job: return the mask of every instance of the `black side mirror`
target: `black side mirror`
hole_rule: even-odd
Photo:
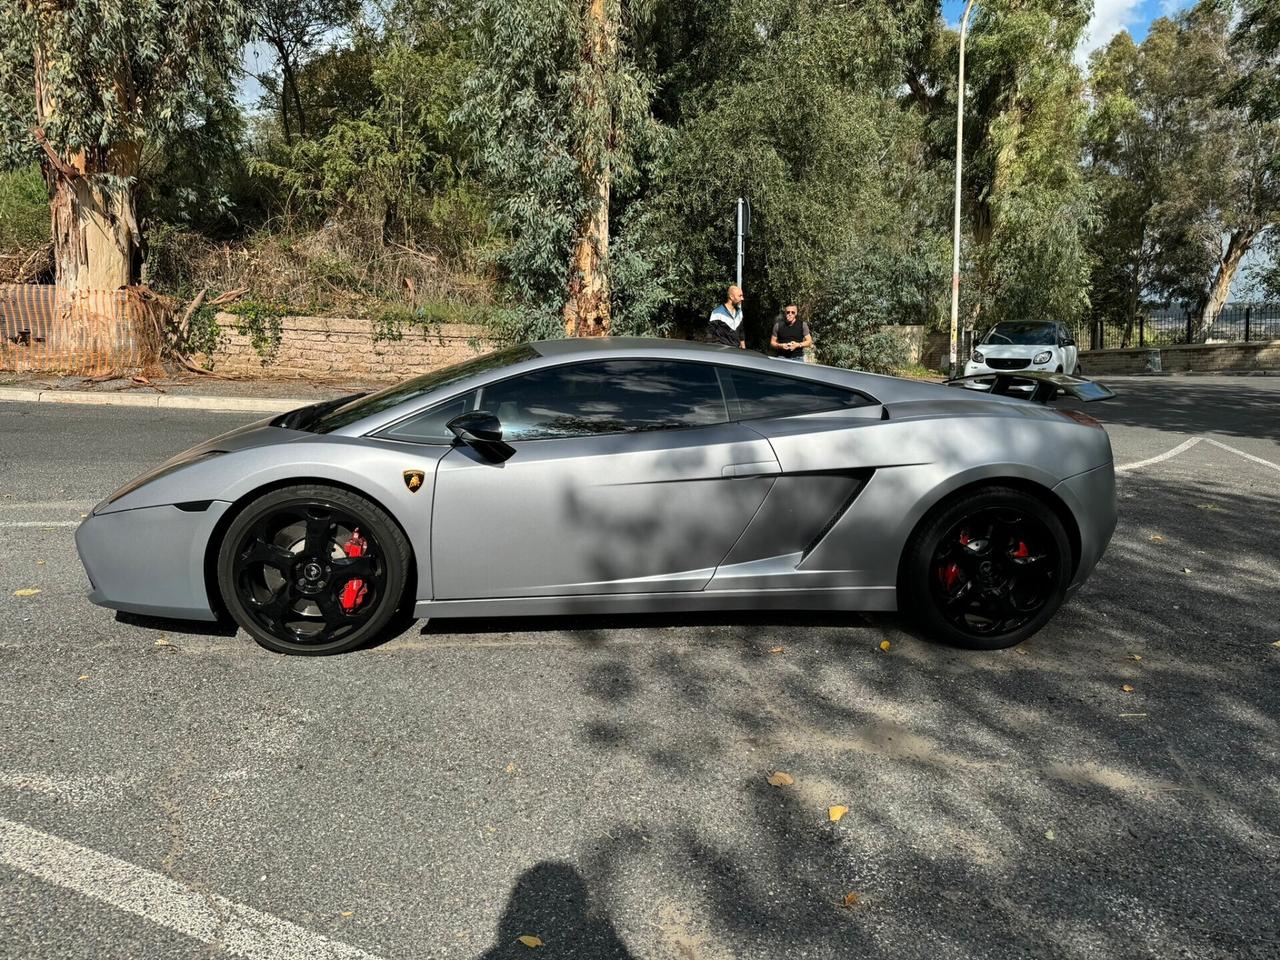
[[[510,458],[515,452],[514,448],[502,441],[502,426],[495,414],[485,411],[472,411],[458,416],[449,421],[446,425],[457,441],[470,446],[492,463],[500,463]]]

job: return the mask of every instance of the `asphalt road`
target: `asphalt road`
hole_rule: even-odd
[[[81,512],[141,469],[246,417],[124,409],[0,403],[0,957],[502,958],[725,960],[729,958],[1276,958],[1280,949],[1274,894],[1280,877],[1280,684],[1280,378],[1116,380],[1121,399],[1089,407],[1109,429],[1120,471],[1121,526],[1094,578],[1041,634],[1014,651],[974,654],[936,646],[904,632],[892,616],[857,622],[798,615],[430,623],[366,651],[328,660],[273,657],[242,636],[118,618],[87,603],[71,532]],[[769,786],[773,771],[789,772],[793,786]]]

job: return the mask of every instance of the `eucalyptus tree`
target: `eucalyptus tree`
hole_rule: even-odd
[[[613,296],[610,280],[610,211],[641,178],[646,159],[661,133],[651,113],[652,83],[635,58],[635,33],[650,11],[640,0],[476,0],[475,62],[458,118],[472,132],[476,155],[494,192],[498,215],[511,240],[501,257],[514,301],[509,313],[511,335],[604,335],[610,331]]]
[[[1083,81],[1073,56],[1093,9],[1090,0],[990,0],[979,7],[972,30],[965,141],[965,184],[971,243],[966,259],[972,275],[966,306],[970,325],[1028,316],[1074,322],[1088,306],[1089,261],[1085,239],[1092,215],[1091,196],[1080,167],[1085,119]]]
[[[140,267],[141,239],[136,200],[143,150],[178,133],[190,113],[216,88],[226,91],[237,69],[249,22],[247,4],[233,0],[186,0],[179,4],[142,0],[86,0],[74,3],[49,3],[36,0],[0,0],[0,122],[6,130],[9,157],[38,156],[49,192],[57,283],[63,287],[113,289],[135,282]]]

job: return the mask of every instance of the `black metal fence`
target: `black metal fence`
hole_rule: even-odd
[[[1195,336],[1199,318],[1197,312],[1175,307],[1140,316],[1130,325],[1099,320],[1092,322],[1085,336],[1079,338],[1082,347],[1087,345],[1092,349],[1159,347],[1199,342]],[[1207,342],[1257,342],[1280,339],[1280,303],[1265,304],[1229,304],[1222,309],[1208,333]]]

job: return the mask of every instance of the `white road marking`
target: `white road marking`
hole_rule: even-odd
[[[1155,464],[1177,456],[1201,442],[1202,438],[1198,437],[1193,437],[1160,455],[1139,461],[1126,464],[1115,467],[1116,472],[1124,472]]]
[[[215,944],[226,953],[255,960],[380,960],[377,956],[342,943],[292,923],[216,895],[201,894],[165,876],[18,823],[0,817],[0,863],[101,902],[207,944]]]
[[[1206,442],[1253,462],[1270,468],[1275,470],[1280,471],[1280,464],[1275,463],[1254,455],[1248,453],[1211,438],[1204,438]]]
[[[1201,442],[1205,442],[1250,461],[1280,472],[1280,465],[1249,453],[1209,437],[1192,437],[1162,454],[1146,459],[1121,465],[1115,467],[1115,472],[1125,472],[1162,462],[1185,452]]]
[[[9,528],[41,528],[78,527],[82,521],[80,520],[64,521],[0,521],[0,529]]]

